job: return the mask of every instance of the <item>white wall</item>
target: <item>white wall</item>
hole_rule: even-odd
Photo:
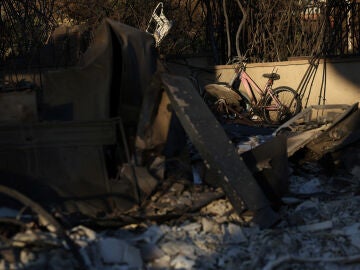
[[[323,60],[319,63],[308,101],[308,105],[316,105],[319,99],[320,91],[323,79],[324,65],[326,72],[326,83],[325,104],[352,104],[360,101],[360,59],[344,59],[340,60],[326,60],[325,66]],[[262,73],[271,73],[274,67],[280,75],[280,80],[276,81],[273,87],[284,86],[289,86],[296,91],[309,66],[309,60],[293,60],[293,61],[247,64],[247,72],[262,89],[267,79],[262,77]],[[233,66],[216,66],[215,69],[216,76],[219,76],[219,81],[228,82],[233,74]],[[308,96],[310,87],[307,87],[303,101],[304,106]],[[323,103],[323,95],[320,102]]]

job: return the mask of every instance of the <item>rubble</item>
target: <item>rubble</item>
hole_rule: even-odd
[[[357,269],[360,256],[360,215],[359,178],[352,174],[344,175],[340,172],[329,177],[324,174],[324,169],[319,163],[309,161],[300,167],[293,160],[290,164],[293,169],[290,176],[289,193],[284,196],[283,204],[279,210],[281,221],[270,229],[262,230],[252,222],[251,213],[245,212],[239,216],[229,201],[221,191],[203,185],[202,190],[196,189],[188,179],[168,179],[160,190],[161,194],[152,194],[151,199],[153,204],[144,208],[156,209],[155,205],[172,202],[165,214],[150,210],[146,213],[152,213],[140,220],[138,215],[136,223],[130,223],[111,228],[105,227],[99,229],[82,226],[76,226],[67,230],[68,235],[79,249],[88,269],[238,269]],[[29,230],[26,243],[20,232],[9,238],[13,244],[9,249],[17,248],[15,243],[23,239],[22,255],[16,260],[24,265],[39,267],[47,263],[49,269],[58,269],[63,266],[72,269],[78,269],[77,262],[69,250],[62,244],[60,238],[53,233]],[[196,210],[190,211],[180,198],[185,197],[193,202],[203,194],[218,193]],[[2,252],[2,265],[8,264],[11,259]],[[155,218],[154,214],[164,215],[160,218]],[[135,209],[129,216],[138,214]],[[13,269],[21,269],[12,264]],[[180,200],[174,200],[175,195]],[[182,208],[187,211],[178,210]]]
[[[297,115],[279,127],[274,133],[275,136],[279,134],[284,134],[288,137],[287,144],[287,151],[289,157],[297,151],[305,146],[310,149],[320,157],[329,152],[333,152],[340,148],[356,141],[360,138],[359,133],[360,126],[359,121],[359,104],[357,103],[350,105],[342,104],[320,105],[314,105],[307,108]]]

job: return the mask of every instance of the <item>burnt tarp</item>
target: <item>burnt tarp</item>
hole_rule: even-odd
[[[141,175],[141,180],[153,184],[153,178],[142,168],[138,168],[130,162],[144,96],[151,96],[152,89],[149,85],[156,70],[156,54],[153,37],[147,33],[107,18],[95,33],[93,41],[77,66],[69,68],[45,72],[42,77],[43,86],[42,91],[38,93],[37,107],[39,121],[22,123],[0,123],[0,169],[3,174],[2,182],[18,189],[30,196],[35,194],[38,187],[46,185],[46,190],[52,190],[55,195],[50,197],[70,212],[79,211],[87,215],[96,216],[116,209],[120,211],[128,209],[139,202],[141,195],[134,182],[138,170]],[[121,171],[121,164],[130,164],[131,179],[127,179],[128,169]],[[122,172],[126,177],[121,177]]]

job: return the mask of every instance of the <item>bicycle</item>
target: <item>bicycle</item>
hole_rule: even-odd
[[[248,113],[248,118],[253,120],[259,118],[271,125],[279,125],[285,122],[300,112],[302,107],[300,97],[295,90],[287,86],[282,86],[272,89],[274,81],[280,79],[280,75],[273,71],[262,75],[268,80],[262,90],[246,71],[246,59],[236,58],[234,69],[235,73],[233,77],[229,83],[220,83],[204,85],[205,92],[217,98],[216,104],[219,111],[230,112],[237,115],[240,119],[244,119],[244,111]],[[239,90],[241,82],[246,90],[246,95]],[[258,95],[258,99],[255,94],[254,89]]]

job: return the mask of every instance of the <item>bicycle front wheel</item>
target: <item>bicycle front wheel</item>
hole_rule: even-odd
[[[285,122],[300,112],[301,108],[301,100],[299,96],[296,91],[289,87],[285,86],[281,86],[273,90],[273,96],[269,94],[265,97],[265,101],[263,111],[264,120],[268,123],[271,124],[279,125]]]

